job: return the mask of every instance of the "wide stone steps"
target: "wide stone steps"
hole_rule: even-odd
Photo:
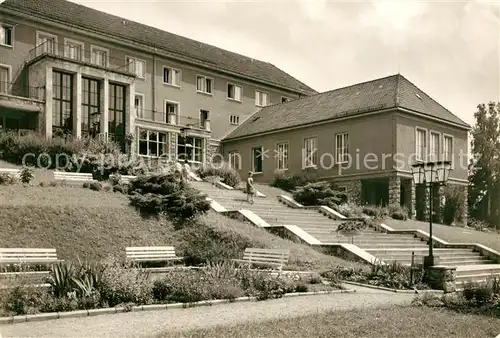
[[[413,260],[414,264],[422,264],[424,259],[428,254],[428,247],[427,242],[420,239],[411,234],[387,234],[370,229],[356,236],[346,236],[335,231],[342,221],[332,219],[313,209],[293,209],[281,203],[274,197],[260,198],[256,197],[254,205],[247,202],[245,192],[238,190],[227,190],[216,188],[205,182],[193,182],[193,186],[229,210],[238,210],[245,209],[250,210],[269,224],[277,226],[284,225],[296,225],[311,236],[323,243],[345,243],[353,244],[366,251],[381,260],[388,263],[394,261],[407,265],[412,263],[412,252],[414,253]],[[467,281],[472,280],[478,283],[483,283],[494,275],[500,278],[500,264],[495,264],[489,259],[470,249],[462,249],[434,248],[435,265],[453,266],[457,267],[457,288],[463,287]]]

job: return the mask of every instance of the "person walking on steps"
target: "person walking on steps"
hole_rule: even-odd
[[[184,162],[184,164],[182,168],[182,176],[184,180],[186,182],[190,180],[190,173],[191,169],[187,159],[185,159]]]
[[[255,190],[253,179],[253,173],[251,172],[249,172],[246,184],[247,202],[251,204],[254,204],[254,200]]]

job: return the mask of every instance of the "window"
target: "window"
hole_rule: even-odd
[[[417,128],[416,131],[416,160],[419,161],[425,161],[426,152],[427,146],[427,134],[426,130]]]
[[[128,68],[129,72],[135,74],[138,78],[145,79],[145,74],[146,62],[132,57],[127,57],[126,59],[128,66]]]
[[[257,148],[252,148],[252,171],[255,173],[260,173],[262,172],[263,164],[263,154],[262,147],[255,147]]]
[[[286,141],[282,143],[278,143],[277,146],[277,169],[280,170],[286,170],[288,169],[288,165],[289,157],[288,159],[289,149],[289,145]]]
[[[11,26],[0,24],[0,45],[13,47],[13,29]]]
[[[212,91],[213,79],[203,76],[197,76],[197,92],[208,94],[212,94]]]
[[[443,138],[443,160],[446,161],[452,161],[453,155],[453,137],[448,135],[444,135]]]
[[[206,126],[206,121],[209,120],[209,114],[210,114],[208,110],[200,110],[200,128],[205,128]]]
[[[37,31],[37,46],[36,50],[37,50],[36,54],[38,55],[47,54],[53,54],[57,55],[57,36],[52,34]]]
[[[179,109],[179,104],[175,102],[167,101],[165,101],[165,122],[168,123],[176,124],[178,123]]]
[[[229,152],[229,161],[230,167],[236,170],[241,170],[241,156],[238,152],[234,151],[233,152]]]
[[[101,118],[100,101],[100,84],[99,80],[92,79],[88,78],[82,78],[82,109],[81,129],[82,135],[96,137],[100,132],[100,122]]]
[[[285,103],[289,101],[289,98],[284,96],[282,96],[281,99],[281,103]]]
[[[82,61],[83,59],[83,52],[84,44],[80,42],[68,39],[65,39],[64,54],[64,56],[71,59],[76,60]]]
[[[168,67],[164,67],[163,70],[163,83],[179,87],[180,85],[180,77],[181,73],[180,70]]]
[[[8,94],[10,90],[10,68],[2,66],[0,66],[0,93]]]
[[[255,105],[258,106],[263,107],[267,105],[268,103],[268,93],[257,91],[255,91]]]
[[[239,125],[239,116],[231,115],[230,116],[230,123],[233,125]]]
[[[141,118],[145,117],[144,116],[144,96],[141,94],[136,93],[135,96],[134,104],[136,111],[136,117]]]
[[[125,150],[126,110],[126,87],[119,84],[109,83],[109,92],[108,115],[108,135],[110,139],[118,143],[121,147],[122,151]]]
[[[73,129],[73,79],[72,75],[56,71],[53,71],[53,100],[52,107],[53,111],[52,122],[54,129],[61,129],[65,131],[72,131]]]
[[[138,143],[139,151],[138,149],[139,155],[155,157],[159,157],[168,155],[168,148],[169,150],[168,141],[168,134],[166,133],[148,130],[140,128],[139,131],[139,145]]]
[[[318,161],[317,146],[318,148],[318,139],[316,138],[309,138],[304,140],[304,154],[305,158],[303,163],[305,168],[311,167],[315,167],[317,165]]]
[[[429,153],[429,160],[432,161],[437,161],[439,160],[440,142],[440,134],[435,132],[431,132],[430,135],[430,142],[429,149],[430,147]]]
[[[346,133],[336,134],[336,162],[339,163],[345,163],[349,162],[349,143],[348,134]]]
[[[107,67],[108,63],[108,61],[109,51],[103,48],[94,46],[91,46],[91,58],[90,62],[95,65],[97,65],[103,67]]]
[[[237,101],[241,101],[242,89],[242,87],[234,84],[228,84],[227,89],[227,95],[228,99],[236,100]]]
[[[201,163],[203,160],[203,139],[196,137],[188,137],[184,138],[179,135],[178,138],[178,146],[177,150],[179,159],[186,159],[191,162],[197,163]]]

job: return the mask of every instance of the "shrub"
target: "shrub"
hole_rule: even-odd
[[[295,292],[308,292],[308,286],[302,283],[300,283],[296,285]]]
[[[323,181],[318,182],[310,183],[300,187],[293,191],[293,196],[296,201],[303,204],[307,206],[318,205],[322,205],[333,206],[345,203],[347,199],[344,193],[337,190],[335,186],[331,183]]]
[[[377,219],[382,219],[386,218],[389,214],[389,209],[381,206],[375,206],[369,205],[363,207],[363,213],[366,215],[373,217]]]
[[[408,216],[408,209],[405,207],[397,203],[393,203],[388,206],[387,209],[388,216],[394,219],[401,220],[407,220]]]
[[[221,177],[222,182],[232,187],[238,187],[241,181],[241,178],[238,172],[232,168],[227,164],[215,165],[211,164],[207,164],[196,170],[197,175],[201,178],[204,179],[208,177]]]
[[[25,167],[21,170],[20,175],[20,181],[24,184],[29,184],[34,178],[33,171],[31,168]]]
[[[347,233],[352,232],[361,232],[365,230],[369,227],[370,223],[368,220],[350,220],[340,223],[336,230],[336,232],[343,232]]]
[[[106,192],[109,192],[113,190],[113,186],[111,184],[104,182],[106,183],[102,183],[102,190]]]
[[[125,183],[121,183],[121,184],[113,186],[113,192],[118,192],[124,194],[128,194],[129,188],[129,184]]]
[[[16,183],[17,181],[16,177],[13,175],[9,173],[0,173],[0,185],[12,185]]]
[[[204,264],[208,262],[218,262],[222,260],[235,258],[248,247],[255,246],[249,240],[233,232],[218,232],[211,228],[200,222],[197,222],[184,228],[181,233],[183,241],[179,248],[182,252],[185,259],[186,264],[191,265],[197,265]]]
[[[128,268],[116,260],[109,259],[104,262],[101,280],[99,289],[101,297],[112,307],[117,305],[126,303],[143,304],[149,304],[152,300],[152,295],[153,283],[150,281],[148,273],[141,269],[134,269]]]
[[[199,191],[191,187],[185,182],[181,180],[177,180],[173,174],[153,174],[146,176],[140,176],[131,183],[129,194],[130,204],[145,216],[165,216],[174,221],[177,225],[185,223],[210,210],[210,204],[206,199],[206,195],[201,194]]]
[[[119,185],[121,182],[122,178],[120,174],[118,173],[117,173],[109,176],[109,183],[113,186]]]
[[[3,308],[8,312],[17,315],[35,314],[41,312],[48,297],[47,291],[42,288],[32,287],[24,285],[18,285],[11,289],[3,291],[4,294],[2,298]]]
[[[336,206],[332,206],[334,207],[332,208],[341,214],[349,218],[355,218],[362,217],[364,216],[363,211],[363,207],[351,202],[347,202]]]
[[[91,185],[90,182],[84,182],[83,184],[83,188],[91,189],[90,188]]]
[[[488,228],[489,226],[490,225],[486,222],[481,220],[479,220],[472,218],[468,218],[467,222],[467,226],[474,229],[478,231],[483,231],[483,230]]]
[[[444,191],[445,199],[446,199],[443,212],[443,222],[448,225],[452,225],[455,221],[462,221],[461,216],[464,213],[466,206],[465,202],[466,200],[465,192],[462,187],[451,185],[445,187]]]
[[[293,175],[288,174],[286,171],[280,170],[276,170],[274,174],[274,180],[272,186],[282,189],[286,191],[291,192],[297,188],[297,187],[305,185],[309,183],[313,183],[318,181],[317,176],[309,174]]]
[[[94,182],[90,182],[89,187],[92,190],[97,191],[101,191],[103,188],[103,184],[101,182],[97,182],[93,181]]]

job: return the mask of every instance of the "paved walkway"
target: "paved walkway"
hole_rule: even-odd
[[[326,311],[408,304],[414,295],[387,292],[383,291],[358,287],[351,287],[357,289],[357,293],[347,294],[335,294],[315,296],[300,296],[260,302],[247,302],[218,305],[211,307],[202,307],[186,309],[176,309],[161,311],[138,312],[69,319],[65,319],[0,326],[0,331],[2,338],[13,337],[150,337],[166,332],[180,331],[198,328],[206,328],[218,325],[228,325],[251,321],[263,321],[277,318],[301,316]]]

